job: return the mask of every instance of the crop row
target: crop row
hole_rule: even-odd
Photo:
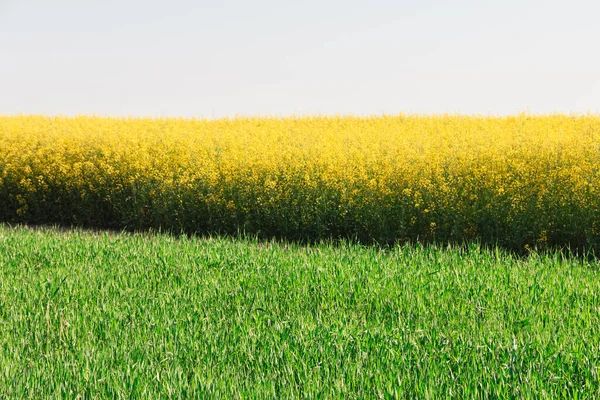
[[[600,117],[556,115],[535,116],[523,115],[508,117],[429,116],[246,118],[213,120],[82,117],[0,116],[0,222],[69,224],[122,229],[157,229],[195,233],[245,233],[304,240],[347,237],[366,242],[387,243],[406,240],[445,241],[479,240],[519,249],[530,246],[569,245],[577,247],[597,246],[600,242]]]

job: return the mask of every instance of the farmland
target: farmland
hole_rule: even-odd
[[[15,223],[53,223],[128,230],[145,229],[192,233],[247,234],[296,240],[313,240],[347,238],[370,244],[390,244],[418,239],[422,241],[460,242],[475,240],[516,250],[562,246],[586,250],[597,245],[600,239],[600,118],[596,116],[522,115],[511,117],[430,116],[259,118],[242,118],[217,120],[18,116],[0,117],[0,220]]]
[[[559,398],[596,398],[600,396],[600,281],[597,252],[600,241],[600,117],[591,115],[521,115],[508,117],[426,116],[239,118],[213,120],[91,117],[0,116],[0,398]]]
[[[596,265],[555,253],[521,258],[500,250],[490,251],[473,244],[463,248],[406,245],[387,250],[344,243],[325,243],[307,246],[253,239],[191,238],[159,234],[121,234],[4,227],[0,228],[0,392],[12,398],[67,397],[149,398],[188,397],[241,398],[341,397],[348,398],[483,398],[540,397],[593,398],[600,395],[598,370],[600,339],[600,278]]]

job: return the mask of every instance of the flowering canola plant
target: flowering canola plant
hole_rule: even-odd
[[[480,240],[516,248],[567,244],[579,247],[596,246],[600,241],[600,117],[592,115],[521,115],[506,117],[487,117],[450,115],[422,116],[239,118],[217,120],[83,117],[0,116],[0,222],[54,223],[125,229],[158,229],[194,233],[245,233],[305,240],[346,237],[365,242],[388,243],[407,240],[448,241]]]

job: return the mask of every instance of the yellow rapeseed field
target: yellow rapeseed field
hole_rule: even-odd
[[[136,119],[93,117],[0,116],[0,222],[55,223],[134,229],[158,228],[171,231],[235,233],[239,232],[296,239],[349,238],[389,243],[398,240],[422,240],[459,241],[476,239],[517,248],[567,244],[579,247],[596,246],[600,241],[600,117],[556,115],[535,116],[525,114],[511,117],[427,116],[249,118],[210,120],[176,119]]]

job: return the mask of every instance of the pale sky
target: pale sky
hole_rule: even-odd
[[[218,117],[240,115],[266,115],[349,114],[358,115],[412,113],[428,114],[451,113],[501,115],[523,112],[538,113],[600,113],[600,1],[596,0],[445,0],[369,0],[284,0],[164,1],[142,0],[0,0],[0,114],[80,115]]]

